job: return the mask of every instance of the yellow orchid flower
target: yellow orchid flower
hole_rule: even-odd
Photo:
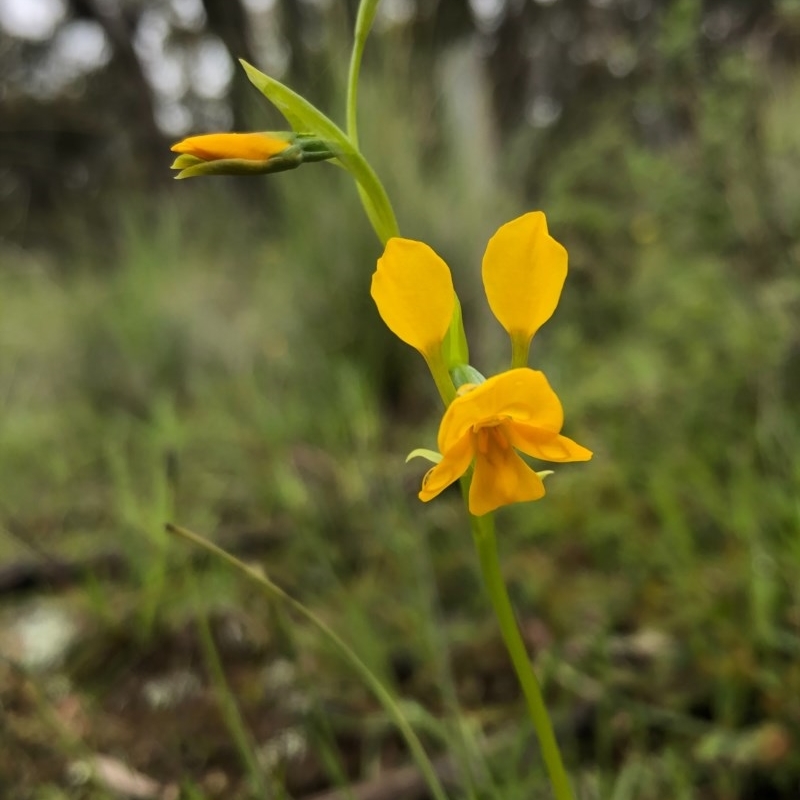
[[[188,137],[172,146],[171,151],[181,154],[187,154],[205,161],[212,161],[226,159],[241,159],[251,161],[265,161],[289,147],[291,142],[267,133],[212,133]]]
[[[250,133],[213,133],[188,137],[173,145],[171,150],[178,154],[171,167],[180,171],[176,178],[183,178],[215,174],[260,174],[278,172],[298,167],[305,161],[316,161],[334,158],[335,154],[329,143],[308,134],[297,134],[290,132],[254,132]]]
[[[419,496],[424,501],[430,500],[463,475],[474,461],[475,467],[470,489],[469,508],[478,517],[509,503],[538,499],[546,493],[540,476],[524,463],[517,451],[549,462],[590,460],[592,452],[559,434],[564,420],[560,403],[543,374],[525,367],[531,338],[556,309],[567,273],[567,252],[549,233],[543,212],[530,212],[502,226],[490,240],[483,259],[482,276],[491,310],[512,338],[512,369],[481,383],[462,385],[457,398],[442,356],[442,347],[458,303],[448,266],[426,243],[398,238],[390,239],[373,275],[371,294],[386,325],[401,339],[422,353],[448,406],[439,429],[438,443],[442,459],[426,476]],[[458,384],[464,380],[461,375],[477,372],[467,365],[452,370]]]
[[[585,461],[592,457],[592,452],[559,433],[563,424],[563,411],[559,400],[542,372],[520,367],[494,376],[457,397],[444,414],[438,433],[438,446],[443,459],[425,475],[419,497],[427,503],[465,473],[473,461],[475,466],[469,494],[470,514],[481,516],[507,504],[539,499],[546,493],[542,480],[515,451],[546,461],[557,462]]]

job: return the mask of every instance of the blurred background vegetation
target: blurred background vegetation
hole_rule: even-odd
[[[439,410],[419,359],[384,331],[367,293],[378,247],[346,174],[322,164],[265,179],[170,182],[168,144],[188,132],[284,128],[234,64],[242,56],[298,90],[339,120],[356,0],[0,0],[0,796],[16,799],[317,797],[348,783],[359,798],[425,797],[412,777],[399,789],[407,756],[367,690],[314,634],[229,571],[165,536],[166,519],[197,529],[262,568],[338,630],[391,686],[432,751],[445,759],[453,797],[547,798],[537,750],[482,590],[458,495],[423,506],[415,499],[422,468],[402,461],[413,447],[433,447]],[[404,235],[429,241],[453,266],[478,369],[503,369],[508,346],[486,308],[478,275],[483,246],[499,224],[535,207],[546,210],[552,233],[569,249],[571,271],[560,309],[536,339],[531,362],[546,371],[566,407],[566,433],[596,451],[592,463],[558,467],[545,500],[501,513],[501,557],[581,798],[701,798],[755,800],[800,797],[800,237],[800,2],[786,0],[384,0],[366,56],[361,104],[362,146],[390,190]]]

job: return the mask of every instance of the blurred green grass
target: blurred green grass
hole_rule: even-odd
[[[257,764],[280,727],[298,725],[330,776],[368,773],[393,741],[364,691],[319,643],[222,568],[195,560],[162,532],[168,518],[225,542],[264,541],[251,555],[285,587],[325,616],[416,711],[429,744],[458,754],[455,695],[470,731],[512,732],[511,739],[477,765],[490,771],[479,797],[531,797],[543,782],[476,574],[472,550],[456,492],[424,507],[415,498],[421,468],[402,463],[408,450],[434,444],[438,408],[418,358],[385,332],[368,296],[369,277],[379,250],[344,173],[305,167],[241,198],[226,181],[183,182],[165,198],[120,200],[120,230],[75,254],[6,251],[0,281],[0,560],[7,563],[39,553],[80,558],[109,547],[123,553],[132,570],[121,582],[89,578],[61,601],[78,610],[86,630],[63,670],[95,714],[127,716],[126,685],[175,667],[203,665],[209,654],[185,630],[208,623],[252,741],[235,737],[208,708],[137,715],[116,738],[101,727],[71,740],[79,753],[108,749],[162,780],[184,779],[186,797],[215,797],[203,780],[211,765]],[[386,91],[386,80],[365,86],[364,140],[393,196],[405,235],[428,240],[453,266],[478,369],[503,369],[508,345],[485,309],[479,279],[480,255],[495,226],[537,204],[570,252],[571,272],[560,309],[535,341],[531,363],[546,371],[566,407],[566,433],[596,451],[592,463],[558,467],[542,503],[507,509],[500,516],[502,557],[521,619],[537,658],[574,769],[585,797],[791,797],[800,775],[800,583],[798,371],[800,352],[800,143],[794,126],[800,82],[791,74],[763,75],[744,55],[732,55],[696,93],[692,128],[662,147],[642,144],[614,96],[588,110],[583,132],[556,145],[545,137],[486,156],[477,190],[471,157],[486,145],[481,133],[446,124],[434,157],[417,149],[428,110]],[[290,665],[303,710],[284,705],[263,670],[282,662]],[[86,787],[61,796],[42,767],[41,789],[19,797],[102,797]],[[538,163],[535,201],[525,199],[520,163]],[[209,731],[182,750],[186,727]],[[225,640],[231,624],[247,647]],[[212,700],[228,689],[211,679]],[[157,734],[158,749],[136,744]],[[237,783],[232,797],[251,796]]]

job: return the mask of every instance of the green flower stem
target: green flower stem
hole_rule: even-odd
[[[424,354],[425,359],[445,407],[448,407],[456,399],[457,393],[440,347],[435,352]]]
[[[343,162],[356,179],[359,193],[367,215],[381,242],[385,245],[389,238],[399,236],[399,230],[392,207],[384,188],[368,163],[360,153],[357,121],[358,107],[358,84],[364,48],[376,14],[379,0],[361,0],[357,15],[347,85],[346,120],[347,135],[351,144],[357,155],[357,159],[349,159]]]
[[[530,339],[512,335],[511,338],[512,347],[511,368],[514,369],[528,366],[528,360],[530,345]]]
[[[383,186],[376,174],[364,157],[356,150],[352,153],[340,155],[340,159],[345,167],[355,177],[359,194],[366,213],[374,230],[381,242],[385,245],[389,239],[400,235],[399,228],[391,203]]]
[[[365,45],[375,17],[379,0],[362,0],[359,6],[355,27],[354,40],[349,69],[347,89],[347,103],[346,107],[347,133],[354,147],[358,148],[357,116],[358,84],[361,64]]]
[[[170,532],[205,550],[220,560],[226,562],[255,582],[271,597],[285,603],[324,634],[338,652],[351,666],[373,693],[402,734],[417,766],[424,778],[434,800],[448,800],[437,774],[418,737],[404,716],[400,708],[386,688],[349,645],[331,628],[308,608],[288,594],[256,568],[251,567],[206,539],[182,527],[169,523],[165,528]]]
[[[519,629],[502,575],[497,553],[494,517],[490,514],[479,517],[469,515],[484,582],[487,589],[498,621],[503,639],[525,696],[530,716],[535,728],[546,767],[557,800],[570,800],[574,798],[548,713],[544,702],[539,684],[531,664]],[[462,489],[468,491],[469,479],[462,482]]]

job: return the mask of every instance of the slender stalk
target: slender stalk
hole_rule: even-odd
[[[474,539],[478,553],[483,579],[491,600],[500,628],[502,636],[523,691],[530,716],[536,731],[544,761],[557,800],[573,800],[573,795],[538,681],[529,659],[514,613],[502,575],[497,553],[494,520],[492,514],[479,517],[470,515]]]
[[[382,185],[372,169],[360,153],[357,121],[358,113],[358,87],[361,64],[365,45],[375,17],[379,0],[361,0],[357,13],[347,86],[346,115],[346,124],[347,136],[357,157],[342,161],[356,178],[358,190],[367,215],[380,240],[384,244],[391,238],[399,235],[399,230],[391,204]]]
[[[358,92],[358,84],[361,64],[365,45],[375,17],[379,0],[362,0],[358,9],[355,27],[354,40],[349,69],[347,88],[347,105],[346,109],[347,133],[354,147],[358,150],[357,114]]]
[[[530,344],[530,339],[522,339],[518,336],[511,336],[512,348],[511,368],[514,369],[528,366],[528,359]]]
[[[385,189],[374,171],[364,157],[359,152],[340,154],[340,160],[356,179],[358,192],[368,218],[380,241],[384,246],[390,238],[399,236],[399,227],[392,207]]]
[[[331,628],[308,608],[288,594],[259,570],[249,566],[213,543],[187,529],[168,523],[165,528],[170,532],[204,549],[216,557],[232,566],[258,584],[272,597],[288,605],[324,634],[339,653],[351,666],[370,689],[401,732],[416,764],[423,776],[434,800],[448,800],[433,766],[416,734],[404,716],[400,708],[386,688],[349,645]]]
[[[449,406],[457,396],[455,387],[449,373],[440,348],[432,352],[424,354],[425,359],[445,407]]]

